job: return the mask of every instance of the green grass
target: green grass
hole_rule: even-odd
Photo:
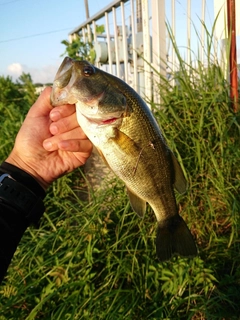
[[[183,166],[189,183],[189,190],[185,195],[177,195],[180,213],[188,224],[196,239],[200,255],[193,259],[175,258],[169,262],[159,263],[156,258],[155,249],[155,231],[156,223],[154,215],[149,208],[143,221],[132,212],[125,191],[123,183],[115,179],[106,181],[106,190],[93,193],[90,202],[79,200],[78,195],[85,183],[81,170],[59,180],[50,188],[45,202],[46,210],[39,228],[28,228],[18,248],[9,270],[5,283],[0,289],[0,320],[61,319],[184,319],[239,320],[240,310],[240,223],[239,219],[240,207],[240,123],[239,114],[235,114],[231,111],[229,97],[229,88],[218,65],[209,63],[204,69],[200,62],[195,67],[186,65],[178,53],[180,63],[180,71],[175,75],[177,84],[174,88],[163,78],[159,89],[162,98],[160,106],[152,105],[154,113],[164,132],[169,144]],[[8,132],[15,132],[22,119],[22,111],[18,110],[13,113],[11,107],[3,115],[1,143],[0,153],[3,160],[12,144],[12,136]],[[8,112],[16,118],[10,122]]]

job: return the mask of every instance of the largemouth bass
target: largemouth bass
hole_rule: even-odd
[[[51,101],[54,106],[65,104],[76,104],[77,119],[84,132],[96,147],[104,160],[117,176],[124,181],[132,208],[139,216],[143,217],[146,210],[146,202],[150,205],[156,215],[157,223],[156,248],[157,256],[160,261],[168,260],[175,254],[189,257],[197,255],[197,250],[191,233],[183,219],[179,215],[174,192],[174,187],[181,193],[186,191],[187,183],[179,163],[168,146],[154,117],[149,108],[143,100],[130,86],[120,79],[97,68],[86,61],[76,61],[69,58],[65,58],[58,71],[54,80]]]

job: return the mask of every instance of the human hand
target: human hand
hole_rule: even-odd
[[[50,96],[52,88],[49,87],[44,90],[40,96],[30,109],[20,129],[16,138],[14,147],[6,162],[14,165],[27,172],[33,176],[45,190],[55,180],[61,176],[72,171],[76,168],[84,164],[90,155],[92,150],[92,145],[80,127],[77,121],[75,109],[75,105],[65,105],[53,108],[50,102]]]

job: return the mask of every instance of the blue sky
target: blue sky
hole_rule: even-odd
[[[10,75],[14,80],[20,76],[22,72],[30,73],[34,82],[52,82],[56,72],[63,58],[59,56],[65,51],[65,46],[61,44],[61,40],[68,39],[68,33],[80,24],[86,20],[86,16],[84,4],[84,0],[0,0],[0,71],[0,75]],[[187,0],[176,0],[176,13],[177,19],[176,24],[177,42],[179,46],[186,47],[186,22]],[[112,2],[112,0],[88,0],[90,16],[101,10],[105,6]],[[199,18],[201,18],[201,6],[202,0],[193,0],[191,7],[193,24],[200,26]],[[210,25],[214,22],[214,0],[206,1],[206,14],[207,24]],[[171,0],[166,0],[166,6],[167,16],[170,11]],[[196,35],[193,30],[192,33],[196,41]],[[127,13],[125,18],[128,19]]]
[[[11,75],[14,79],[20,75],[21,71],[28,72],[32,75],[34,82],[51,82],[56,71],[63,58],[59,56],[65,51],[65,46],[61,44],[61,40],[68,39],[68,33],[77,26],[86,20],[86,16],[84,4],[84,0],[69,0],[65,1],[57,0],[0,0],[0,58],[0,75]],[[102,8],[113,1],[110,0],[89,0],[89,6],[90,16],[102,9]],[[31,35],[42,34],[38,36]],[[57,31],[52,33],[47,32]]]

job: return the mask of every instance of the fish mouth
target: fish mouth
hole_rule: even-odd
[[[119,125],[124,117],[124,113],[125,112],[121,111],[105,114],[97,114],[93,115],[88,113],[82,112],[81,108],[79,108],[78,103],[76,103],[76,107],[77,115],[81,116],[79,117],[84,117],[89,123],[100,127],[101,126],[115,125]]]
[[[103,126],[112,125],[119,122],[119,120],[122,121],[123,115],[122,113],[120,116],[109,116],[106,118],[92,118],[91,116],[91,118],[85,115],[85,116],[88,120],[90,122],[98,125],[99,126]]]
[[[122,118],[122,116],[120,117],[115,117],[104,120],[102,120],[102,124],[104,125],[107,124],[111,124]]]

